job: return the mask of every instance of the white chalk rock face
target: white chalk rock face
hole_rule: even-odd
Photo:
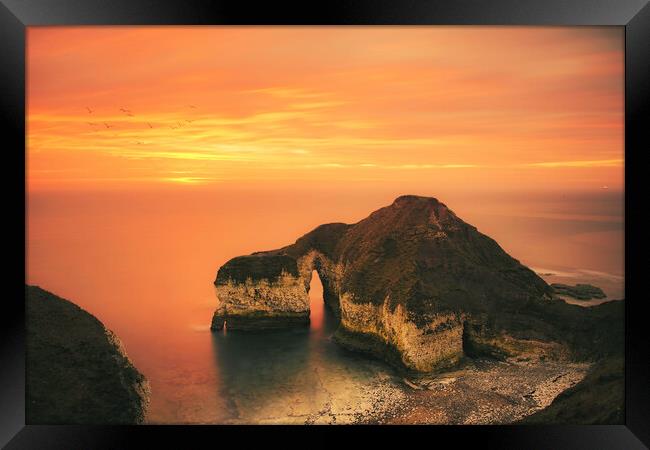
[[[232,259],[219,270],[215,283],[218,302],[218,306],[212,322],[212,329],[219,330],[225,326],[229,329],[256,329],[277,328],[294,325],[304,325],[309,323],[309,299],[306,285],[298,271],[295,259],[281,256],[253,255]]]

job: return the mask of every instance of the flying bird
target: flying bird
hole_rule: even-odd
[[[196,109],[196,106],[194,105],[188,105],[189,109],[190,108]]]
[[[127,113],[131,113],[131,111],[130,110],[123,107],[122,106],[119,110],[122,112]]]
[[[153,128],[151,124],[149,123],[146,124],[150,127],[148,128]]]
[[[107,129],[111,128],[115,127],[106,123],[104,123],[104,124]]]
[[[92,114],[94,111],[90,109],[90,108],[86,106],[86,110],[87,109],[89,114]]]

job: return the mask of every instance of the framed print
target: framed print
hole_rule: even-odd
[[[645,448],[648,444],[648,362],[642,298],[642,152],[647,147],[646,116],[650,8],[645,1],[522,2],[340,2],[318,5],[252,5],[230,2],[6,1],[2,3],[2,99],[8,173],[4,178],[10,201],[9,240],[24,265],[10,263],[8,313],[3,315],[3,443],[9,448],[123,448],[152,444],[175,447],[246,437],[299,441],[358,433],[399,443],[413,436],[516,448]]]

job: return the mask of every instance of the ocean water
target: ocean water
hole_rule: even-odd
[[[131,359],[150,381],[152,393],[147,423],[320,423],[327,414],[344,421],[379,407],[371,402],[384,380],[398,375],[384,363],[342,349],[330,340],[337,323],[324,307],[319,279],[314,277],[311,292],[311,324],[309,328],[258,334],[212,333],[209,328],[216,301],[213,281],[220,266],[233,256],[285,246],[323,222],[356,222],[405,192],[382,190],[344,192],[329,190],[269,190],[187,186],[174,189],[142,189],[134,191],[38,191],[28,193],[27,240],[27,283],[38,285],[85,308],[120,336]],[[549,282],[589,282],[603,288],[611,300],[624,297],[622,193],[600,192],[571,194],[537,193],[478,195],[447,193],[438,197],[462,218],[495,239],[510,254],[542,275]],[[398,402],[401,392],[389,392]],[[409,192],[428,196],[431,192]]]

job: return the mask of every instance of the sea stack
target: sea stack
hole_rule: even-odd
[[[26,423],[31,424],[137,424],[143,422],[149,400],[149,389],[147,380],[133,365],[127,356],[119,338],[109,330],[96,318],[76,305],[36,286],[26,286]]]
[[[565,347],[557,341],[561,334],[545,316],[547,306],[554,311],[560,307],[551,287],[531,270],[509,255],[492,239],[458,217],[444,204],[434,198],[406,195],[398,198],[390,205],[374,212],[356,224],[333,223],[320,226],[300,238],[293,244],[277,250],[260,252],[231,259],[218,270],[215,284],[219,303],[212,322],[212,329],[219,330],[226,324],[227,329],[261,329],[309,323],[308,293],[313,269],[317,271],[323,285],[325,303],[341,320],[334,339],[347,347],[372,353],[400,366],[416,371],[425,372],[454,365],[464,355],[488,355],[500,357],[524,353],[540,355],[565,353]]]

